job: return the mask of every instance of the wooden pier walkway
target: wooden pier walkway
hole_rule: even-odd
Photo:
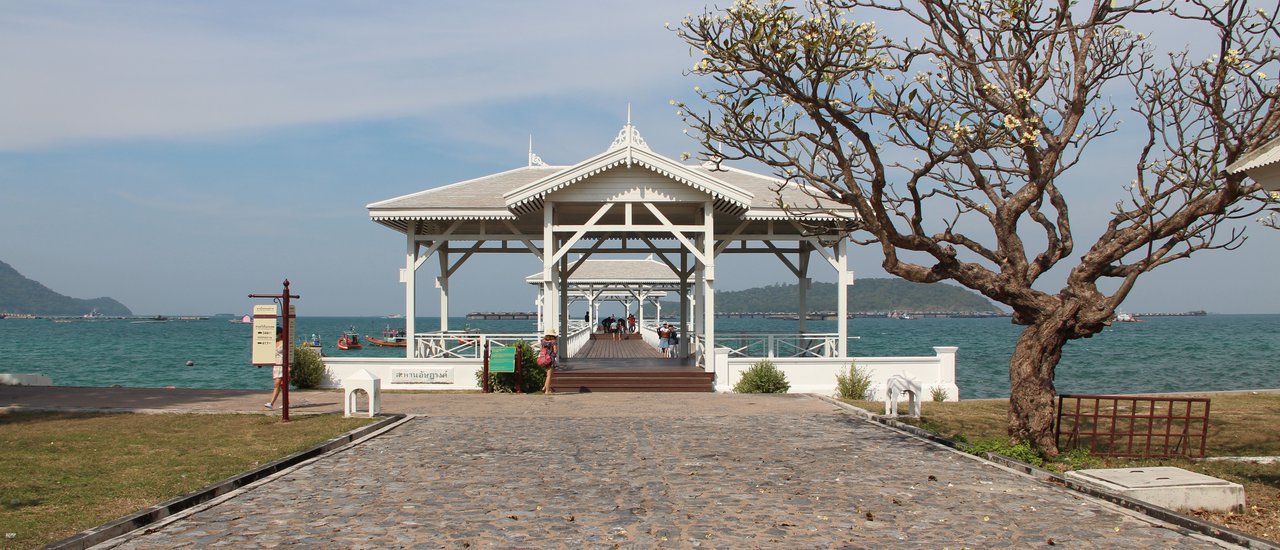
[[[611,335],[597,334],[572,357],[563,361],[552,377],[552,389],[556,392],[582,392],[615,391],[644,392],[649,391],[712,392],[714,376],[693,364],[692,359],[663,358],[660,350],[647,343],[637,335],[625,339],[613,340]]]
[[[609,339],[608,335],[597,335],[601,338],[593,337],[573,358],[582,358],[596,359],[605,358],[653,358],[662,359],[661,351],[647,343],[643,339],[635,338],[616,340]]]

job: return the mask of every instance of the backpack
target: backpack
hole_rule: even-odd
[[[546,367],[552,364],[553,359],[550,354],[548,345],[543,345],[539,353],[536,363],[541,367]]]

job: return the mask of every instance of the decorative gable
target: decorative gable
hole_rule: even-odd
[[[519,216],[541,209],[548,195],[569,187],[581,181],[620,167],[639,167],[656,173],[667,179],[678,182],[713,198],[717,209],[734,214],[739,214],[749,209],[753,199],[752,193],[685,166],[673,160],[653,152],[629,121],[607,150],[585,161],[505,194],[507,207]]]

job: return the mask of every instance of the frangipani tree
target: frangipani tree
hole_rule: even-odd
[[[1276,15],[1241,1],[1095,0],[1091,5],[1072,1],[993,0],[885,2],[881,0],[811,0],[799,8],[777,1],[741,1],[726,9],[688,17],[675,31],[694,51],[702,105],[677,104],[710,159],[755,159],[819,197],[837,200],[857,210],[855,237],[880,250],[886,272],[918,283],[951,280],[1012,308],[1013,322],[1024,326],[1010,361],[1009,437],[1029,441],[1047,457],[1058,454],[1053,435],[1054,375],[1065,342],[1101,332],[1142,274],[1206,249],[1234,249],[1245,239],[1238,225],[1223,222],[1255,215],[1269,200],[1257,184],[1224,168],[1243,154],[1280,134]],[[1076,243],[1066,192],[1091,148],[1115,137],[1122,118],[1141,126],[1130,173],[1113,175],[1117,198],[1111,217],[1093,243]],[[1136,28],[1156,24],[1161,17],[1213,42],[1207,53],[1161,52]],[[892,20],[912,36],[881,37],[874,20]],[[1132,100],[1123,111],[1108,98],[1114,94]],[[797,211],[817,207],[815,203],[785,205]]]

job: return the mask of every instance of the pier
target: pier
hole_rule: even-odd
[[[537,320],[539,315],[535,312],[471,312],[466,315],[467,320]]]

